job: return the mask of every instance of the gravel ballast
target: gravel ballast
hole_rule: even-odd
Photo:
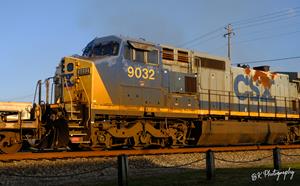
[[[102,182],[109,181],[113,181],[117,185],[117,158],[102,158],[84,158],[66,159],[44,160],[29,160],[6,162],[0,162],[0,185],[84,185],[93,185],[98,183],[100,186]],[[161,174],[175,173],[189,169],[205,169],[205,153],[192,153],[190,154],[156,155],[132,156],[128,157],[129,163],[129,177],[138,176],[136,177],[149,176],[153,176]],[[216,168],[232,168],[259,167],[273,164],[273,152],[270,150],[262,150],[258,151],[223,152],[215,152],[215,164]],[[285,156],[288,155],[300,155],[300,149],[295,149],[291,150],[281,150],[282,156],[281,154],[282,165],[287,164],[292,164],[296,162],[300,163],[300,156]]]

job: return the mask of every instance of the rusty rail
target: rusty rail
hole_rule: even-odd
[[[281,170],[281,155],[290,156],[300,156],[299,154],[289,155],[281,153],[279,149],[300,149],[300,145],[271,145],[267,146],[245,146],[223,147],[211,147],[193,148],[171,149],[162,149],[140,150],[123,150],[101,151],[70,152],[59,152],[37,153],[26,153],[8,154],[4,154],[0,155],[0,161],[26,160],[31,159],[31,160],[46,159],[72,158],[89,157],[118,157],[118,186],[128,186],[128,173],[129,165],[128,156],[145,155],[173,154],[194,153],[206,153],[206,157],[180,166],[186,165],[205,160],[206,158],[206,174],[207,180],[213,180],[215,177],[215,160],[228,162],[235,163],[244,163],[260,161],[269,158],[273,156],[274,170]],[[213,152],[223,152],[246,151],[255,151],[257,150],[273,150],[273,155],[252,160],[242,161],[228,160],[217,158],[216,159]],[[109,167],[99,169],[86,171],[81,173],[60,175],[58,176],[45,176],[33,175],[9,174],[6,176],[22,177],[39,178],[66,177],[98,171],[102,170]],[[252,179],[256,179],[256,175],[252,175]]]
[[[115,157],[121,155],[133,156],[146,155],[172,154],[196,153],[205,153],[209,151],[218,152],[246,151],[267,150],[271,150],[276,148],[285,149],[300,149],[300,144],[298,145],[278,145],[256,146],[243,146],[221,147],[206,147],[190,148],[168,149],[156,149],[134,150],[122,150],[100,151],[91,151],[69,152],[42,152],[38,153],[28,152],[22,152],[14,154],[0,154],[0,161],[26,160],[52,159],[73,158],[96,157]]]

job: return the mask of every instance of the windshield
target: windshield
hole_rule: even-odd
[[[119,43],[116,41],[110,41],[108,42],[95,43],[93,42],[89,43],[85,49],[84,48],[83,56],[89,57],[93,57],[110,56],[114,56],[118,55],[119,49]]]

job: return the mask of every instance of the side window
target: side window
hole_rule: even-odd
[[[148,52],[147,53],[147,62],[153,64],[158,64],[158,51],[157,50],[153,50]]]
[[[135,49],[135,61],[140,62],[144,62],[144,51],[142,50]]]
[[[124,47],[124,55],[125,59],[129,60],[133,60],[133,49],[127,45],[125,46]]]

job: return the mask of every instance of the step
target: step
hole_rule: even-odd
[[[70,132],[69,134],[71,137],[78,136],[86,136],[89,134],[85,133],[79,133],[75,132],[75,133]]]
[[[69,147],[57,148],[44,148],[42,149],[31,147],[30,148],[33,153],[49,152],[58,152],[69,151],[70,149]]]
[[[69,110],[68,109],[67,113],[80,114],[81,112],[77,110],[71,110],[73,111]]]
[[[81,118],[70,118],[69,121],[81,121],[83,119]]]
[[[76,129],[80,128],[84,128],[86,127],[78,124],[69,124],[68,127],[71,128],[78,128]]]
[[[82,143],[86,144],[89,144],[91,142],[89,141],[76,141],[78,142],[73,142],[71,143],[78,144],[84,144]]]

